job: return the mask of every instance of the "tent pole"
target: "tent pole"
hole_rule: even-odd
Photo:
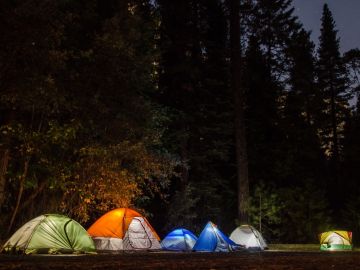
[[[260,233],[262,233],[262,210],[261,206],[262,208],[261,203],[262,205],[261,200],[261,191],[260,194],[259,207],[260,211],[259,224]]]

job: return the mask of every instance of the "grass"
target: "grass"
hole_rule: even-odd
[[[269,250],[286,251],[320,251],[320,244],[269,244]],[[359,252],[360,251],[360,247],[356,247],[351,251],[355,251]]]
[[[269,250],[290,251],[320,251],[320,244],[269,244]]]

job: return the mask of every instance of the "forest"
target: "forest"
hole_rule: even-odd
[[[254,225],[270,243],[318,243],[318,234],[329,229],[345,229],[353,232],[355,243],[360,243],[360,155],[360,48],[341,53],[338,30],[331,9],[325,4],[322,11],[319,41],[316,45],[294,12],[292,0],[106,0],[9,0],[0,3],[0,241],[5,240],[26,221],[45,213],[61,213],[73,218],[86,228],[105,212],[118,207],[131,207],[145,214],[161,236],[180,225],[198,233],[210,219],[228,234],[237,225],[245,223]]]

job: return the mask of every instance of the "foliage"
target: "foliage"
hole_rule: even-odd
[[[250,219],[250,223],[258,229],[269,243],[273,243],[279,241],[281,238],[283,233],[281,229],[282,219],[282,213],[285,206],[282,202],[280,196],[279,192],[274,188],[276,187],[266,186],[263,182],[255,186],[253,193],[251,197],[249,213]]]
[[[357,94],[357,96],[360,92],[360,50],[358,49],[353,49],[345,53],[343,57],[347,72],[349,83],[350,86],[353,94]]]
[[[199,228],[197,227],[196,220],[198,216],[197,204],[199,200],[194,194],[195,190],[191,185],[185,187],[184,191],[177,191],[173,197],[168,211],[166,228],[168,232],[169,231],[175,228],[182,227],[192,229],[192,230],[197,229],[199,232]]]
[[[353,244],[358,245],[360,240],[359,236],[360,230],[360,217],[359,213],[360,201],[357,195],[354,195],[357,193],[350,193],[346,202],[345,207],[343,208],[341,212],[341,216],[344,221],[344,223],[337,226],[341,226],[345,228],[353,233]]]
[[[126,141],[119,143],[120,144],[105,147],[95,146],[81,148],[78,153],[79,157],[77,161],[74,165],[74,174],[71,178],[66,180],[63,187],[64,196],[61,207],[65,212],[81,221],[86,222],[90,218],[92,213],[103,213],[117,207],[128,207],[133,206],[135,199],[141,195],[141,184],[148,180],[153,182],[158,181],[163,185],[166,185],[167,177],[171,173],[171,169],[165,161],[150,152],[141,144],[134,145]],[[158,184],[154,183],[152,189],[156,189]]]
[[[251,214],[251,223],[259,229],[261,225],[261,231],[266,239],[272,243],[276,243],[280,242],[287,243],[312,243],[316,242],[318,238],[318,234],[331,228],[332,222],[332,213],[327,210],[327,202],[324,191],[318,189],[315,185],[307,183],[304,187],[278,188],[267,186],[262,183],[257,185],[252,196],[250,212]]]
[[[318,189],[320,188],[309,181],[304,186],[282,190],[281,193],[282,200],[284,207],[281,215],[282,217],[282,224],[281,229],[283,233],[282,241],[286,243],[312,243],[317,242],[319,233],[326,231],[332,228],[332,213],[328,209],[328,205],[324,190]]]
[[[1,185],[7,194],[0,211],[15,214],[3,215],[3,226],[14,219],[19,224],[31,217],[44,212],[64,212],[82,221],[93,219],[109,208],[133,205],[141,194],[144,186],[155,193],[168,184],[168,178],[173,174],[174,160],[162,146],[163,116],[161,108],[150,98],[155,88],[153,63],[156,55],[154,43],[155,24],[152,17],[150,4],[143,1],[134,1],[130,4],[123,1],[114,1],[108,6],[101,6],[94,0],[82,5],[82,1],[40,1],[16,1],[1,6],[0,11],[4,18],[2,41],[5,45],[0,50],[2,83],[0,95],[1,127],[1,139],[0,160],[10,160],[4,169],[6,174],[1,174]]]

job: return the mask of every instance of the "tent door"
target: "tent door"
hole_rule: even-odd
[[[149,237],[143,224],[141,219],[137,218],[133,218],[128,228],[127,235],[129,245],[134,249],[147,249],[151,248],[152,244],[152,243]]]

